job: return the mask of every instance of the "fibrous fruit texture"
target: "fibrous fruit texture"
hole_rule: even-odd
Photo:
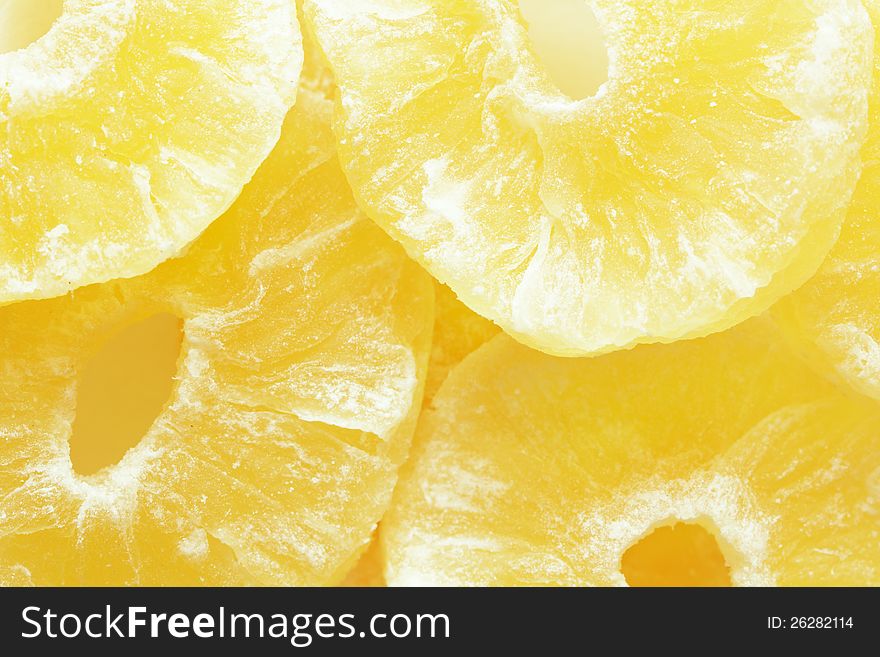
[[[472,312],[458,300],[448,287],[435,282],[435,321],[422,408],[430,407],[434,396],[452,369],[473,351],[499,333],[500,329],[490,322]],[[383,573],[384,559],[379,538],[381,525],[369,548],[346,578],[345,585],[357,587],[385,586]]]
[[[142,274],[180,252],[229,207],[278,140],[283,119],[294,102],[303,55],[295,4],[287,0],[65,0],[61,14],[45,35],[28,46],[0,54],[0,305],[13,301],[56,296],[83,285]]]
[[[631,585],[880,585],[880,222],[880,0],[0,0],[0,585]]]
[[[870,100],[870,127],[867,142],[862,152],[864,168],[838,242],[816,275],[803,287],[785,299],[775,309],[775,316],[810,360],[833,378],[850,385],[863,394],[880,399],[880,272],[880,143],[880,42],[875,42],[874,78]],[[867,0],[865,4],[874,20],[875,28],[880,27],[880,4],[875,0]]]
[[[859,170],[858,151],[865,136],[873,38],[868,15],[858,0],[703,2],[590,1],[606,38],[609,61],[608,79],[595,95],[576,101],[557,90],[532,50],[517,5],[510,0],[306,0],[305,13],[340,88],[337,117],[341,160],[359,201],[366,211],[438,279],[448,284],[467,305],[527,345],[561,356],[596,354],[645,342],[661,342],[718,332],[760,312],[813,274],[834,242]]]
[[[786,350],[784,343],[764,320],[752,320],[731,331],[699,340],[648,346],[592,359],[561,359],[531,351],[502,334],[480,348],[452,372],[421,421],[415,445],[382,532],[389,585],[621,585],[652,561],[669,560],[666,545],[688,543],[693,554],[708,560],[706,573],[739,585],[880,585],[880,528],[875,521],[880,506],[880,412],[872,401],[843,395]],[[717,566],[719,549],[729,570]]]
[[[12,305],[0,310],[0,499],[0,582],[44,584],[320,584],[340,581],[364,547],[388,504],[399,464],[405,457],[421,399],[433,320],[433,283],[392,240],[357,210],[335,156],[330,128],[330,103],[317,93],[302,91],[277,147],[237,203],[196,242],[184,258],[169,261],[146,276],[83,288],[68,297]],[[170,398],[138,444],[113,464],[83,476],[67,443],[80,418],[77,385],[101,343],[125,325],[143,331],[143,320],[172,336],[182,329],[179,364]]]

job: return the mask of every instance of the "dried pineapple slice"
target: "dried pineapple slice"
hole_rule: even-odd
[[[79,286],[142,274],[180,252],[231,204],[277,141],[285,115],[294,103],[303,54],[294,3],[287,0],[234,0],[218,3],[199,0],[65,0],[62,13],[46,34],[29,46],[0,55],[0,303],[57,296]]]
[[[432,344],[423,401],[423,408],[430,408],[434,396],[452,369],[468,355],[501,331],[494,324],[472,312],[458,300],[449,288],[435,281],[435,319]],[[386,585],[383,574],[384,560],[379,537],[382,530],[381,523],[370,545],[356,565],[344,580],[344,585],[354,587],[378,587]]]
[[[591,359],[559,359],[528,350],[502,334],[478,350],[453,371],[420,423],[414,448],[382,526],[389,585],[624,585],[623,555],[654,529],[680,521],[700,525],[716,537],[736,585],[773,584],[880,584],[880,412],[871,401],[843,395],[789,352],[764,320],[752,320],[726,333],[670,345],[652,345]]]
[[[610,57],[609,79],[595,96],[576,102],[557,91],[533,53],[513,0],[305,0],[305,16],[332,68],[340,91],[337,118],[341,160],[361,206],[439,280],[448,284],[467,305],[527,345],[561,356],[595,354],[646,342],[668,341],[720,331],[762,311],[813,274],[837,237],[844,207],[858,177],[858,150],[864,140],[873,39],[868,16],[857,0],[694,2],[681,1],[595,0],[590,3],[604,28]]]
[[[781,325],[810,359],[835,379],[846,382],[857,390],[876,399],[880,399],[880,247],[880,124],[880,41],[875,40],[874,78],[870,100],[870,124],[867,142],[862,153],[865,165],[839,240],[818,272],[807,284],[774,307],[774,313]],[[865,4],[873,20],[876,35],[880,29],[880,1],[866,0]]]
[[[320,584],[341,581],[388,505],[398,466],[406,455],[421,397],[433,320],[433,283],[390,238],[357,210],[335,155],[330,123],[332,105],[318,94],[303,90],[278,146],[233,208],[194,244],[185,258],[167,262],[145,276],[81,289],[70,297],[14,304],[0,311],[0,401],[0,582],[43,584]],[[167,312],[183,319],[183,345],[175,387],[168,403],[141,441],[116,464],[87,477],[73,470],[68,442],[75,416],[77,377],[99,337],[121,325]]]

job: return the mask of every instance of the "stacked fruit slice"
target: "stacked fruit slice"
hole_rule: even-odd
[[[459,301],[448,287],[435,283],[435,318],[432,347],[429,360],[422,409],[430,408],[435,395],[453,368],[467,356],[498,333],[499,329],[487,320],[473,313]],[[379,538],[380,528],[369,548],[344,582],[348,586],[384,586],[384,556]]]
[[[0,584],[282,584],[631,585],[880,584],[880,328],[875,185],[880,181],[880,0],[589,1],[607,45],[608,69],[561,81],[541,61],[536,0],[230,0],[64,0],[57,20],[32,44],[0,26]]]
[[[591,2],[607,35],[610,77],[595,96],[574,102],[555,88],[532,51],[515,3],[508,0],[373,0],[365,3],[305,0],[306,15],[336,78],[340,93],[337,115],[341,160],[358,199],[367,212],[437,278],[449,285],[467,305],[528,345],[559,356],[594,354],[646,342],[662,342],[720,331],[762,311],[813,274],[833,244],[858,174],[858,150],[865,136],[872,39],[869,18],[859,3],[848,0],[702,3],[599,0]]]
[[[880,144],[880,41],[878,41],[874,65],[875,72],[870,100],[871,123],[867,142],[862,153],[864,168],[839,240],[820,270],[805,286],[779,304],[775,310],[776,317],[811,361],[833,377],[850,385],[864,394],[880,399],[880,305],[876,302],[880,296]],[[880,2],[868,0],[866,4],[872,16],[876,28],[880,30]]]
[[[287,0],[230,0],[216,4],[194,0],[65,0],[60,16],[45,35],[27,47],[0,54],[0,305],[17,300],[57,296],[79,286],[145,273],[169,257],[177,255],[213,221],[227,209],[278,140],[282,121],[294,102],[303,56],[295,6]]]
[[[623,554],[658,527],[680,521],[700,525],[717,538],[735,585],[862,584],[880,582],[880,526],[880,412],[872,402],[842,396],[791,354],[764,323],[754,320],[726,333],[690,342],[645,347],[589,360],[558,359],[529,350],[503,335],[493,339],[452,372],[420,424],[416,446],[383,527],[389,584],[520,585],[623,585]]]
[[[80,289],[74,297],[12,305],[0,311],[0,394],[4,408],[0,425],[0,575],[6,583],[63,584],[316,584],[337,582],[350,568],[385,509],[413,429],[430,345],[433,289],[429,278],[357,210],[336,160],[329,125],[329,102],[305,90],[285,125],[282,140],[235,206],[194,244],[185,258],[168,262],[146,276]],[[169,314],[180,319],[184,338],[172,397],[142,439],[117,463],[92,474],[78,472],[67,444],[78,414],[77,377],[100,343],[120,327]],[[90,440],[114,440],[100,434]]]

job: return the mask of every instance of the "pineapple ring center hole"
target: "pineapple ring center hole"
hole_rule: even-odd
[[[659,527],[630,547],[624,554],[621,561],[621,570],[629,586],[653,587],[662,586],[721,587],[732,586],[729,567],[714,535],[700,524],[679,522],[674,524]]]
[[[70,440],[70,458],[74,472],[81,476],[91,475],[118,463],[129,450],[137,445],[164,409],[171,396],[183,338],[182,321],[170,313],[161,313],[128,326],[110,337],[88,361],[80,373],[77,389],[76,415]]]
[[[0,0],[0,54],[6,53],[25,48],[46,34],[58,18],[62,15],[63,5],[63,0]]]
[[[609,58],[605,40],[599,22],[586,0],[519,0],[520,13],[528,28],[533,48],[559,91],[575,101],[594,96],[608,78]]]

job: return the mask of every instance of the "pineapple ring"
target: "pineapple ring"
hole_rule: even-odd
[[[303,89],[277,147],[232,209],[196,241],[185,258],[167,262],[145,276],[83,288],[67,297],[16,304],[0,309],[0,465],[0,583],[50,585],[159,584],[325,584],[341,580],[366,544],[388,504],[400,464],[406,456],[421,398],[433,319],[433,282],[399,247],[357,209],[335,155],[330,122],[331,102]],[[87,477],[73,470],[68,442],[75,416],[77,376],[103,335],[119,326],[163,312],[184,318],[184,337],[175,391],[150,430],[118,463]]]
[[[196,0],[65,0],[62,14],[45,35],[27,47],[0,56],[0,303],[61,295],[78,286],[142,274],[183,249],[229,207],[277,141],[284,118],[294,101],[303,55],[295,5],[287,0],[235,0],[215,4]]]
[[[448,284],[466,304],[529,346],[563,356],[595,354],[646,342],[663,342],[720,331],[762,311],[813,274],[837,237],[846,202],[859,174],[858,150],[865,136],[872,39],[869,17],[857,0],[702,3],[699,11],[686,1],[593,0],[589,3],[604,29],[609,53],[609,79],[593,97],[574,102],[556,89],[529,46],[527,34],[513,0],[305,0],[305,16],[334,73],[340,92],[336,115],[342,163],[362,207],[438,279]]]
[[[865,166],[844,224],[840,238],[817,273],[808,283],[774,307],[774,315],[796,344],[831,377],[847,383],[860,392],[880,400],[880,311],[877,306],[880,295],[880,152],[880,28],[880,1],[866,0],[865,4],[874,22],[876,36],[875,45],[874,81],[870,98],[870,124],[867,142],[861,153]]]
[[[624,585],[621,559],[628,549],[657,527],[680,521],[697,523],[716,535],[735,585],[880,585],[880,413],[872,401],[842,395],[790,352],[765,320],[751,320],[728,332],[693,341],[647,346],[590,359],[561,359],[531,351],[502,334],[480,348],[452,372],[421,421],[412,453],[381,530],[388,585]]]

